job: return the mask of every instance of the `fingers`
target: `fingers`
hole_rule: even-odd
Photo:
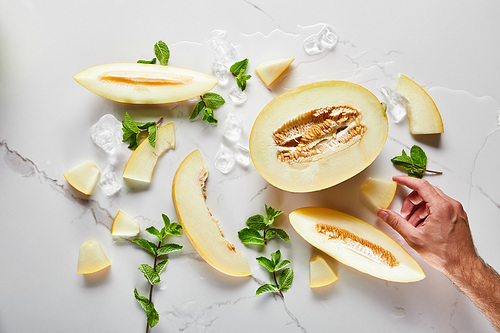
[[[413,226],[401,216],[397,213],[391,210],[387,209],[382,209],[377,212],[378,217],[388,224],[406,239],[410,236],[415,232],[415,227]]]
[[[400,214],[401,214],[403,218],[407,219],[410,214],[412,213],[415,208],[421,204],[422,204],[423,200],[421,196],[415,191],[413,191],[404,199],[401,210]]]
[[[412,226],[417,227],[422,221],[426,219],[429,214],[428,206],[424,203],[423,203],[413,212],[409,218],[407,216],[407,220]]]
[[[428,181],[408,176],[394,176],[393,179],[395,181],[399,184],[404,185],[417,192],[420,197],[426,202],[429,207],[427,208],[432,208],[432,205],[436,204],[436,200],[440,200],[441,196],[440,191],[428,182]]]

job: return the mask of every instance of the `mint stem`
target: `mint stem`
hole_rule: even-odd
[[[443,174],[443,172],[442,171],[438,171],[430,170],[427,169],[424,171],[436,174]]]
[[[264,245],[267,245],[267,241],[266,236],[267,225],[264,226],[263,235]]]
[[[163,117],[160,117],[158,121],[156,121],[156,124],[157,126],[160,125],[163,120]],[[146,132],[148,131],[147,127],[146,129],[140,129],[141,132]]]
[[[276,273],[274,270],[273,275],[274,281],[276,286],[279,288],[276,275]],[[279,293],[282,299],[284,299],[284,296],[281,290],[278,290]]]
[[[149,297],[149,303],[152,303],[152,298],[154,286],[154,284],[151,284],[150,288]],[[155,254],[153,268],[156,271],[157,262],[158,258],[158,256],[159,255]],[[146,333],[148,333],[150,327],[149,322],[147,322],[146,331]],[[159,241],[158,245],[158,249],[161,245],[162,241]],[[160,118],[160,122],[162,119],[163,118]]]

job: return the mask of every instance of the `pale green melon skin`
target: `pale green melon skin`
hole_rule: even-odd
[[[360,172],[370,165],[379,154],[386,142],[388,133],[388,122],[386,113],[379,100],[368,90],[356,84],[343,81],[322,81],[304,85],[291,90],[280,95],[267,104],[255,120],[251,133],[249,142],[251,157],[255,167],[268,182],[281,189],[292,192],[311,192],[331,187],[352,177]],[[311,110],[324,107],[345,105],[356,109],[362,113],[362,122],[368,129],[361,140],[348,148],[325,157],[318,161],[307,163],[297,163],[291,164],[279,161],[276,157],[277,147],[272,138],[272,133],[287,121]]]

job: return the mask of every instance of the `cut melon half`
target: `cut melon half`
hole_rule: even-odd
[[[425,90],[415,82],[404,75],[400,75],[396,87],[395,91],[405,98],[408,102],[407,115],[409,123],[410,133],[415,135],[424,134],[436,134],[444,132],[443,122],[439,111],[433,100]]]
[[[335,185],[359,173],[373,162],[384,146],[388,133],[388,121],[385,111],[377,98],[370,92],[357,84],[341,81],[324,81],[309,84],[290,90],[272,100],[260,113],[255,121],[250,136],[250,151],[252,160],[259,173],[271,184],[281,189],[293,192],[307,192],[319,190]]]
[[[381,209],[385,209],[389,207],[394,198],[396,191],[397,187],[397,183],[394,181],[389,179],[385,179],[369,178],[366,183],[361,186],[361,191],[372,204],[376,207]]]
[[[79,253],[77,269],[77,274],[87,274],[94,273],[103,269],[111,265],[102,248],[98,242],[86,241],[80,246]]]
[[[208,168],[200,150],[195,150],[184,159],[179,167],[175,175],[173,183],[173,199],[178,218],[186,234],[193,245],[198,252],[211,266],[224,273],[233,276],[246,276],[251,275],[249,264],[244,254],[240,252],[236,252],[234,245],[229,242],[224,236],[219,223],[211,214],[206,204],[205,184],[208,177]]]
[[[289,219],[291,224],[301,237],[315,247],[343,263],[365,273],[381,279],[397,282],[412,282],[424,279],[425,275],[418,263],[396,242],[384,233],[367,223],[347,214],[331,209],[317,207],[299,208],[289,214]]]
[[[111,230],[111,235],[115,237],[128,238],[132,238],[137,236],[140,232],[140,226],[138,222],[120,209],[113,222]]]
[[[216,78],[207,74],[188,69],[175,67],[150,64],[130,63],[113,63],[91,67],[75,75],[74,79],[85,88],[102,97],[119,102],[135,104],[154,104],[178,102],[202,95],[212,89],[219,82]]]
[[[255,71],[264,83],[268,86],[272,84],[275,80],[281,76],[294,60],[295,58],[281,58],[262,63],[255,67]]]
[[[311,259],[309,264],[310,280],[310,287],[315,288],[325,286],[335,282],[338,278],[337,274],[334,271],[322,256],[318,255]]]
[[[100,172],[97,166],[91,161],[86,161],[71,169],[63,174],[63,175],[70,185],[80,192],[86,195],[92,194],[94,188],[98,180]]]
[[[147,139],[143,140],[140,145],[136,148],[126,164],[123,174],[123,178],[147,183],[151,182],[153,176],[154,170],[159,158],[167,151],[175,148],[176,141],[175,140],[175,132],[174,123],[172,122],[157,129],[155,148],[152,147]]]

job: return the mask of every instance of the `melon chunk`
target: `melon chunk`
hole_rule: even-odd
[[[129,179],[146,183],[150,183],[154,172],[154,170],[159,158],[167,151],[175,148],[176,141],[175,140],[175,134],[174,123],[172,122],[157,129],[155,148],[152,147],[147,139],[143,140],[139,146],[134,151],[126,165],[123,174],[123,178]]]
[[[272,84],[275,80],[281,76],[294,60],[293,56],[292,58],[281,58],[262,63],[255,67],[256,72],[264,83],[268,86]]]
[[[369,199],[372,204],[378,208],[385,209],[389,207],[395,195],[397,187],[397,183],[395,181],[391,180],[373,178],[369,178],[366,183],[362,185],[361,190],[364,195]]]
[[[424,134],[436,134],[444,132],[443,122],[439,111],[436,105],[432,99],[424,89],[412,80],[403,75],[400,74],[395,91],[404,97],[408,102],[407,116],[409,123],[410,133],[415,135]]]
[[[333,270],[323,257],[318,255],[310,260],[309,266],[310,270],[309,269],[310,275],[310,287],[315,288],[325,286],[330,284],[337,280],[338,278],[337,274]]]
[[[412,282],[422,280],[425,275],[418,263],[396,242],[384,233],[367,223],[347,214],[331,209],[317,207],[299,208],[289,214],[289,219],[291,224],[298,233],[308,242],[315,247],[343,263],[365,273],[381,279],[397,282]]]
[[[77,269],[77,274],[88,274],[96,272],[101,270],[111,265],[102,248],[98,242],[86,241],[80,246],[79,253]]]
[[[136,237],[140,232],[140,226],[138,222],[120,209],[113,222],[111,230],[111,235],[115,237],[130,238]]]
[[[250,151],[252,160],[259,173],[271,184],[281,189],[293,192],[308,192],[323,189],[337,184],[359,173],[374,161],[384,146],[388,133],[388,120],[382,105],[372,93],[357,84],[341,81],[325,81],[308,84],[291,90],[273,99],[260,113],[255,121],[250,136]]]
[[[97,166],[91,161],[86,161],[76,166],[63,174],[63,175],[70,185],[80,192],[86,195],[91,195],[96,184],[99,177],[100,172]]]
[[[195,150],[188,155],[179,167],[175,175],[173,183],[173,199],[178,218],[186,234],[193,245],[200,255],[212,266],[223,273],[234,276],[246,276],[251,275],[249,264],[244,254],[240,252],[236,252],[234,245],[229,242],[223,235],[219,222],[213,217],[208,208],[205,201],[205,184],[208,177],[208,168],[200,150]]]
[[[216,78],[204,73],[177,67],[135,63],[113,63],[91,67],[75,75],[74,79],[84,87],[98,95],[114,101],[135,104],[152,104],[169,103],[186,100],[203,94],[211,90],[219,82]]]

